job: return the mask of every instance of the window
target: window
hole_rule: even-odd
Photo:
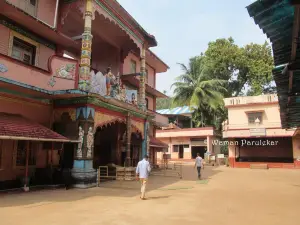
[[[173,145],[173,152],[176,152],[174,153],[179,152],[179,145]]]
[[[131,73],[136,73],[136,61],[132,60],[131,61]]]
[[[26,141],[18,141],[17,145],[16,162],[16,166],[26,166],[26,149],[27,145]],[[33,142],[29,142],[29,156],[28,165],[35,165],[36,161],[36,156],[35,154],[36,152],[34,148],[35,146],[31,143]]]
[[[35,59],[36,47],[16,37],[14,37],[13,40],[12,55],[11,55],[12,57],[25,63],[30,65],[34,65],[35,63]]]
[[[262,112],[254,112],[252,113],[248,113],[248,123],[251,124],[256,124],[256,122],[255,122],[258,118],[259,122],[260,125],[262,122]]]

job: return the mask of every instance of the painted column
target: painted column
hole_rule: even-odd
[[[78,125],[78,140],[79,142],[76,149],[75,157],[73,165],[73,168],[71,172],[74,180],[74,186],[79,188],[83,188],[92,187],[96,186],[97,173],[93,166],[93,159],[94,137],[94,123],[95,109],[88,107],[81,107],[76,109],[76,117]]]
[[[140,71],[141,75],[140,78],[139,95],[139,108],[143,110],[144,111],[146,111],[145,93],[145,82],[146,64],[146,45],[144,44],[141,50],[141,64]]]
[[[82,35],[82,41],[81,56],[80,65],[79,78],[78,85],[79,89],[86,91],[90,90],[90,76],[91,56],[92,39],[93,37],[91,31],[92,27],[92,23],[93,11],[92,13],[93,4],[92,0],[86,0],[86,5],[84,19],[85,22],[84,27],[84,32]]]
[[[147,154],[149,156],[150,141],[149,132],[149,122],[146,120],[144,123],[144,139],[142,143],[142,158]]]
[[[131,116],[129,113],[127,116],[126,126],[127,124],[126,135],[127,133],[126,142],[127,140],[126,149],[126,163],[125,161],[126,166],[131,166],[131,156],[130,158],[131,152]]]

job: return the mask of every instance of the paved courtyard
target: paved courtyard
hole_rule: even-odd
[[[99,188],[84,190],[75,189],[66,191],[62,190],[39,191],[21,194],[0,195],[0,224],[7,225],[51,225],[69,224],[76,225],[91,225],[95,224],[116,225],[134,224],[141,225],[157,225],[161,224],[168,225],[196,224],[223,225],[251,225],[255,224],[268,225],[280,225],[299,224],[300,198],[300,170],[284,170],[280,169],[266,170],[234,169],[223,167],[206,167],[203,174],[206,181],[199,183],[195,181],[196,173],[191,166],[184,166],[184,179],[180,180],[173,178],[151,177],[149,184],[148,200],[143,201],[139,200],[139,184],[135,182],[106,182]]]

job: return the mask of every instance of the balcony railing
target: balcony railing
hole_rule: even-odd
[[[250,124],[246,123],[242,124],[227,124],[223,125],[223,131],[232,130],[244,129],[261,128],[281,128],[281,123],[279,122],[264,122],[266,123],[258,124]]]
[[[239,105],[248,104],[259,103],[263,103],[278,102],[278,96],[275,94],[268,94],[270,95],[252,96],[238,97],[228,98],[224,99],[225,105],[226,106]]]
[[[75,81],[78,76],[78,61],[76,60],[66,58],[57,56],[53,56],[49,58],[48,65],[48,70],[41,69],[35,66],[29,65],[5,55],[0,54],[0,59],[1,77],[11,82],[17,83],[21,83],[26,85],[52,91],[57,90],[62,90],[75,89],[76,83]]]

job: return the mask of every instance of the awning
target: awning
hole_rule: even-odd
[[[4,113],[0,112],[0,139],[23,140],[41,141],[58,142],[79,142],[76,140],[70,140],[46,127],[39,124],[33,121],[29,120],[18,114],[14,114]]]
[[[159,148],[168,148],[168,145],[162,142],[154,137],[150,137],[150,147]]]

